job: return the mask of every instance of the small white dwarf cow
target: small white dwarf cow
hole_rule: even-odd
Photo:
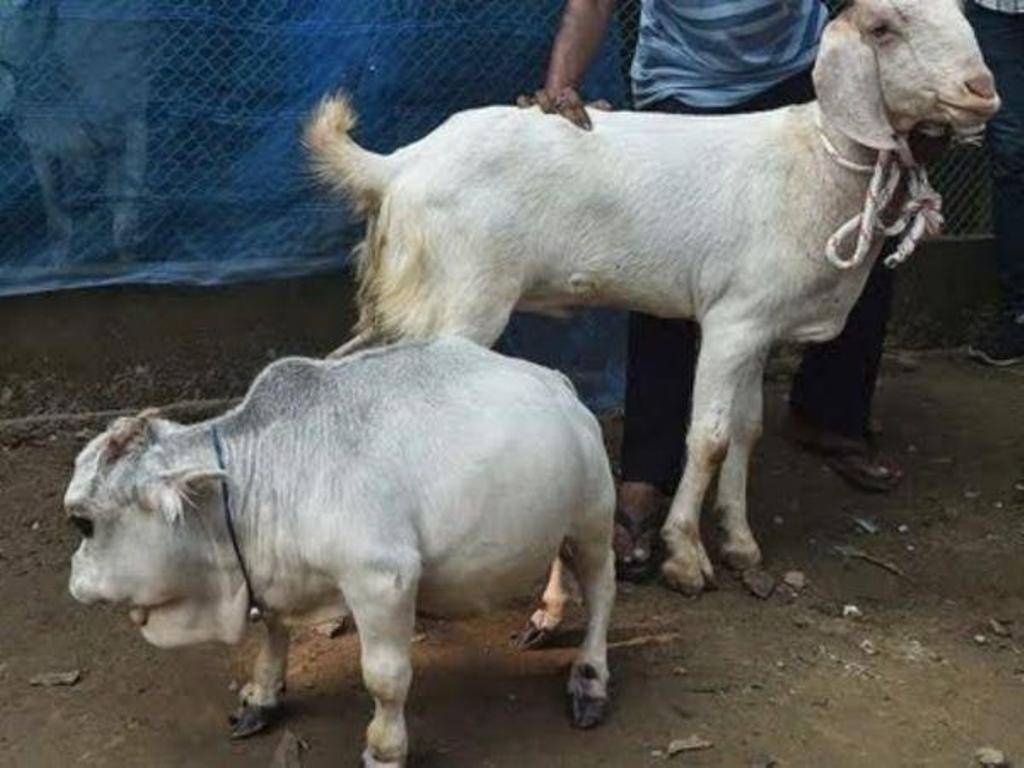
[[[992,78],[957,0],[854,0],[825,30],[814,75],[819,102],[754,114],[726,116],[693,116],[624,112],[594,112],[592,131],[581,131],[562,118],[513,107],[492,107],[459,113],[420,141],[384,156],[362,149],[348,134],[355,118],[342,98],[324,101],[305,134],[318,174],[367,216],[367,236],[358,252],[361,308],[356,338],[336,353],[396,339],[459,333],[488,346],[498,338],[514,309],[549,311],[575,306],[616,306],[664,317],[698,319],[703,334],[694,387],[686,466],[662,533],[670,552],[662,570],[669,584],[685,592],[699,592],[714,573],[700,536],[699,519],[704,496],[720,466],[717,502],[725,534],[722,551],[729,565],[741,569],[756,565],[762,557],[746,518],[748,458],[762,430],[762,372],[769,349],[777,341],[822,342],[838,335],[878,256],[884,231],[905,225],[909,244],[937,225],[937,203],[907,146],[908,135],[918,127],[976,134],[1000,106]],[[884,226],[864,202],[869,185],[896,155],[908,175],[889,177],[910,189],[903,211],[887,209]],[[860,211],[862,242],[852,257],[840,256],[833,233],[853,231]]]
[[[363,678],[377,705],[362,759],[367,766],[402,766],[408,749],[403,707],[411,679],[410,646],[416,611],[443,618],[470,615],[526,591],[555,562],[543,609],[530,623],[548,630],[561,618],[560,559],[579,581],[589,615],[587,631],[567,684],[574,725],[588,728],[603,719],[607,706],[606,634],[615,591],[611,546],[614,486],[599,427],[561,374],[455,339],[400,344],[332,362],[290,358],[273,363],[257,377],[243,403],[218,419],[182,426],[146,413],[118,420],[81,451],[65,498],[66,512],[85,536],[71,561],[70,592],[79,602],[124,602],[145,639],[162,648],[206,641],[238,642],[244,636],[251,607],[258,606],[268,628],[250,682],[244,687],[237,736],[256,730],[279,703],[284,689],[290,625],[351,615],[359,632]]]

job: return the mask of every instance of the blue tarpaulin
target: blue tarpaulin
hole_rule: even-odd
[[[361,231],[339,202],[313,186],[299,142],[300,124],[322,94],[341,88],[350,94],[361,116],[358,139],[368,147],[385,152],[421,137],[456,110],[507,102],[539,85],[562,4],[562,0],[252,0],[0,0],[0,295],[120,283],[219,284],[232,281],[283,277],[340,269]],[[574,375],[590,403],[602,407],[618,400],[623,328],[617,314],[592,314],[572,322],[533,320],[514,324],[502,348],[564,368]],[[620,104],[626,99],[618,35],[612,34],[584,90]]]

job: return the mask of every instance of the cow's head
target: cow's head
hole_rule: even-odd
[[[1000,107],[992,76],[983,59],[974,36],[958,0],[854,0],[826,27],[814,73],[815,85],[823,114],[839,129],[859,143],[878,149],[895,149],[894,133],[906,134],[923,125],[949,126],[959,134],[976,134]]]
[[[80,452],[64,501],[67,515],[84,537],[72,559],[69,588],[73,597],[84,604],[100,601],[128,604],[132,619],[149,642],[163,647],[215,640],[237,643],[245,629],[246,594],[226,538],[217,495],[220,472],[213,466],[178,465],[177,455],[196,454],[195,450],[181,450],[184,429],[145,412],[135,417],[118,419]]]

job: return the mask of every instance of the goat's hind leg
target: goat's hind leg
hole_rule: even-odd
[[[554,560],[551,568],[548,582],[542,597],[542,607],[538,608],[530,617],[525,628],[514,639],[514,646],[520,650],[529,650],[543,647],[563,621],[565,607],[570,595],[565,581],[565,568],[561,555]]]

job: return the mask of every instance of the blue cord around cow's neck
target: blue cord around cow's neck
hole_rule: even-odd
[[[229,488],[221,440],[217,429],[214,425],[211,429],[211,436],[219,469],[225,475],[221,480],[221,487],[225,521],[233,549],[235,553],[246,588],[248,602],[247,611],[250,621],[258,621],[262,616],[262,611],[255,597],[247,567],[238,542],[231,512]]]

